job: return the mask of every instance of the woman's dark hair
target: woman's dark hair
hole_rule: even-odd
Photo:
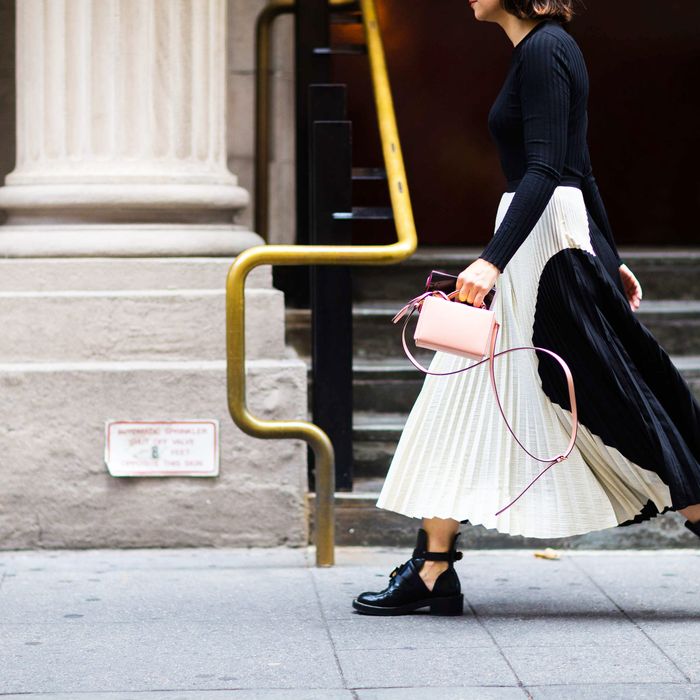
[[[510,13],[521,19],[546,19],[550,18],[559,20],[563,22],[569,22],[575,13],[574,10],[574,0],[501,0],[502,7]]]

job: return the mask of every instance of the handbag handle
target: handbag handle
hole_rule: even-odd
[[[457,295],[460,291],[456,290],[448,295],[441,291],[434,291],[426,292],[411,300],[391,319],[395,324],[406,312],[410,308],[402,329],[402,343],[409,360],[420,370],[427,374],[438,375],[449,375],[469,370],[486,362],[489,362],[489,372],[491,383],[499,410],[508,430],[518,444],[529,456],[538,461],[549,463],[521,492],[515,499],[494,514],[499,515],[512,505],[552,466],[567,459],[574,447],[578,430],[578,415],[573,378],[567,364],[559,355],[548,349],[534,346],[522,346],[495,352],[497,337],[500,326],[497,322],[491,337],[488,357],[474,363],[466,368],[444,373],[432,372],[422,366],[411,353],[406,342],[406,328],[412,315],[426,297],[433,295],[439,295],[449,301],[452,297]],[[512,429],[503,409],[495,380],[494,361],[495,357],[520,350],[532,350],[544,352],[554,358],[562,368],[566,378],[572,417],[572,428],[568,444],[564,451],[557,456],[541,458],[531,453],[523,444]]]

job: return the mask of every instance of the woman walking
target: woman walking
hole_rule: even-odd
[[[671,510],[684,514],[686,526],[700,537],[700,406],[664,350],[635,316],[643,293],[633,273],[620,260],[606,212],[594,178],[587,143],[588,75],[582,51],[564,26],[572,17],[574,0],[468,0],[477,20],[498,23],[514,46],[504,83],[490,110],[487,126],[496,144],[507,185],[497,209],[494,235],[478,259],[458,275],[459,300],[479,306],[494,284],[498,290],[493,307],[501,328],[498,350],[519,346],[542,346],[564,357],[574,377],[580,423],[576,445],[567,461],[552,466],[522,498],[498,515],[494,514],[539,473],[542,465],[527,456],[507,432],[483,367],[445,377],[427,375],[404,428],[376,506],[422,520],[412,557],[391,572],[389,584],[383,591],[360,593],[352,607],[365,614],[396,615],[428,607],[433,614],[462,614],[462,593],[453,563],[463,555],[455,549],[461,523],[481,524],[502,533],[539,538],[565,537],[649,519]],[[557,365],[532,351],[502,355],[495,361],[496,377],[508,418],[521,441],[535,454],[555,454],[567,443],[573,420],[565,382]],[[473,361],[438,351],[431,360],[430,371],[447,372],[466,367]]]

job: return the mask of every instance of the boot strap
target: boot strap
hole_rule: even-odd
[[[446,561],[450,562],[462,559],[463,553],[460,551],[438,552],[431,552],[415,548],[412,557],[415,559],[420,559],[440,561]]]

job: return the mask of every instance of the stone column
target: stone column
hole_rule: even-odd
[[[0,228],[0,257],[232,255],[263,240],[236,222],[236,213],[247,205],[250,197],[227,167],[225,134],[226,26],[226,0],[21,0],[17,5],[17,165],[0,190],[0,208],[7,211],[7,221]]]

